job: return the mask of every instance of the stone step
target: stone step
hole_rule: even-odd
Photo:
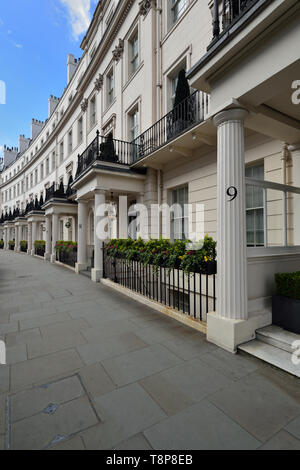
[[[292,353],[296,350],[293,348],[293,344],[296,340],[300,342],[300,335],[295,334],[287,331],[275,325],[272,325],[267,327],[257,330],[257,339],[260,341],[278,348],[283,350],[289,353]]]
[[[256,339],[254,340],[239,346],[238,350],[248,354],[257,358],[276,367],[297,377],[300,378],[300,365],[293,364],[292,358],[292,354],[288,352],[273,346],[260,341]]]

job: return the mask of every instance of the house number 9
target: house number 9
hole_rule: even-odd
[[[228,201],[231,202],[236,199],[237,195],[238,195],[238,191],[236,187],[232,186],[228,188],[227,193],[228,196],[232,198]]]

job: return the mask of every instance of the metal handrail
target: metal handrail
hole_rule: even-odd
[[[183,133],[204,121],[209,112],[209,106],[210,104],[209,95],[201,91],[197,90],[189,97],[184,100],[178,105],[133,141],[138,152],[133,155],[133,161],[134,163],[147,156],[166,144],[170,142]]]

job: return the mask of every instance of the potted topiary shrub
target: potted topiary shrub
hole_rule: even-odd
[[[2,238],[0,241],[0,249],[3,249],[4,247],[4,242]]]
[[[35,254],[38,256],[44,257],[45,253],[46,243],[44,240],[36,240],[34,243],[35,250]]]
[[[300,272],[293,273],[283,273],[275,275],[276,291],[276,295],[273,296],[272,304],[273,324],[281,327],[293,333],[300,334]]]

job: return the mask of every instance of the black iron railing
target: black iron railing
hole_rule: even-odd
[[[57,251],[56,254],[56,260],[71,267],[75,268],[75,266],[77,262],[77,250],[73,250],[75,251]]]
[[[222,0],[221,2],[218,0],[214,0],[213,31],[213,41],[217,40],[220,36],[230,28],[234,22],[238,21],[252,6],[256,4],[260,0]]]
[[[78,162],[76,176],[77,178],[88,169],[91,165],[97,161],[124,165],[130,165],[132,162],[132,156],[138,152],[136,145],[137,144],[101,136],[97,130],[97,136],[91,143],[83,153],[82,155],[78,156]]]
[[[206,94],[200,91],[196,91],[188,98],[184,100],[160,120],[133,141],[135,145],[135,152],[133,155],[133,163],[145,157],[171,141],[181,134],[192,128],[196,125],[204,121],[209,109],[209,95]]]
[[[45,202],[49,201],[49,200],[54,198],[63,199],[67,199],[73,195],[76,191],[72,189],[71,189],[70,185],[66,186],[67,185],[53,183],[50,187],[46,189]]]
[[[206,320],[206,314],[216,309],[216,275],[202,274],[196,273],[186,274],[180,269],[170,269],[163,267],[156,269],[150,265],[145,265],[137,261],[129,261],[122,259],[109,257],[104,249],[104,278],[109,279],[118,284],[142,295],[146,297],[201,321]]]
[[[35,253],[37,256],[44,257],[45,253],[45,247],[44,247],[38,246],[40,247],[35,247]]]

